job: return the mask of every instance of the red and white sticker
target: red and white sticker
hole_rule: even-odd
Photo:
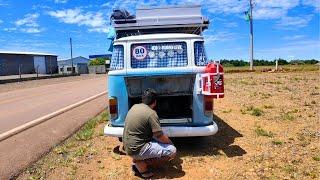
[[[133,57],[138,60],[142,60],[146,58],[147,54],[147,49],[143,46],[136,46],[133,50]]]

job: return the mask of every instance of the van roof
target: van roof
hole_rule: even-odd
[[[203,37],[199,35],[192,34],[176,33],[168,33],[166,34],[150,34],[144,35],[130,36],[117,39],[115,42],[126,41],[138,41],[153,40],[157,39],[158,40],[175,39],[203,39]]]

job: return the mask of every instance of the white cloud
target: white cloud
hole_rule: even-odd
[[[288,20],[287,16],[289,10],[296,7],[300,5],[306,5],[313,6],[319,9],[320,4],[319,0],[301,0],[286,0],[254,0],[253,17],[256,20],[262,20],[279,19]],[[210,13],[215,14],[223,14],[228,15],[233,14],[237,14],[241,17],[249,8],[249,0],[186,0],[188,1],[182,0],[175,0],[174,3],[179,4],[191,3],[202,4],[202,8]],[[289,21],[291,22],[295,20],[297,21],[299,17],[292,17]],[[300,22],[301,25],[298,27],[302,27],[305,22]],[[284,22],[280,24],[285,24]],[[307,19],[308,21],[311,19]]]
[[[224,26],[229,28],[233,28],[238,27],[238,24],[235,22],[227,22],[222,24],[224,25]]]
[[[23,19],[17,20],[15,23],[16,26],[20,26],[35,27],[39,27],[38,22],[37,24],[37,20],[39,16],[40,15],[36,13],[34,14],[29,14],[25,15]]]
[[[34,11],[48,11],[48,10],[52,9],[52,7],[47,5],[41,4],[34,4],[36,5],[32,5],[31,9]]]
[[[134,12],[138,7],[153,6],[160,6],[172,4],[185,4],[185,2],[181,0],[175,1],[177,0],[172,0],[171,3],[167,3],[167,1],[165,0],[116,0],[115,2],[110,4],[110,5],[112,9],[117,8],[123,8],[129,11],[130,12]]]
[[[295,28],[299,28],[307,26],[310,20],[312,19],[313,15],[292,17],[287,15],[289,10],[298,6],[301,5],[300,0],[254,0],[253,16],[254,20],[268,20],[272,19],[279,20],[276,27],[287,29]],[[249,5],[248,0],[208,0],[204,1],[204,0],[199,1],[195,0],[190,0],[187,2],[194,2],[192,3],[200,2],[203,8],[207,10],[209,13],[220,14],[225,14],[229,15],[232,14],[236,14],[240,15],[249,9]],[[319,0],[303,0],[304,5],[310,5],[315,7],[319,7]],[[180,4],[185,1],[179,0]]]
[[[295,29],[307,26],[309,22],[312,18],[314,16],[310,15],[306,15],[308,16],[293,17],[285,16],[280,19],[277,24],[278,29],[279,28],[286,29]]]
[[[299,47],[310,46],[316,47],[313,49],[316,50],[320,49],[320,42],[317,40],[312,40],[304,39],[302,40],[294,41],[286,43],[285,46],[295,46]]]
[[[255,0],[255,3],[257,7],[262,7],[273,8],[290,9],[299,5],[299,0]]]
[[[39,25],[37,21],[38,21],[39,15],[38,13],[33,13],[35,14],[26,14],[23,18],[16,21],[14,23],[16,27],[14,28],[6,28],[5,31],[10,32],[18,30],[22,32],[29,33],[38,33],[42,32],[42,30]]]
[[[285,12],[282,8],[272,8],[265,7],[261,8],[256,8],[253,13],[253,18],[256,19],[276,19],[280,18],[286,14],[286,10]]]
[[[39,32],[43,31],[38,28],[24,28],[20,29],[22,32],[29,33],[41,33]]]
[[[320,58],[320,54],[318,50],[319,48],[320,50],[320,42],[317,40],[299,40],[295,41],[290,42],[274,48],[256,50],[255,52],[256,56],[262,56],[274,58],[278,58],[280,57],[285,58],[289,56],[293,56],[299,58],[314,58],[318,59]]]
[[[54,2],[58,4],[61,3],[67,3],[69,1],[67,0],[54,0]]]
[[[53,17],[57,18],[61,22],[69,24],[76,24],[80,26],[86,26],[88,27],[90,32],[94,31],[95,32],[108,32],[108,21],[104,18],[106,17],[103,13],[99,12],[83,12],[81,9],[78,8],[74,9],[70,9],[53,11],[49,11],[48,14]]]
[[[0,24],[4,23],[3,22],[3,20],[0,20]]]
[[[299,5],[299,0],[255,0],[253,11],[253,17],[256,19],[278,19],[286,15],[289,9],[293,8]],[[186,1],[182,0],[179,0],[175,3],[180,4],[187,3],[198,3],[202,4],[202,8],[206,10],[210,13],[217,14],[242,14],[249,9],[249,0],[190,0]]]
[[[8,32],[12,32],[17,31],[17,28],[13,28],[15,27],[11,28],[4,28],[4,31]]]
[[[222,42],[234,40],[239,38],[238,34],[225,31],[221,31],[216,33],[210,33],[210,31],[207,31],[204,35],[205,40],[206,38],[206,43],[208,43],[206,44],[219,41]]]
[[[132,12],[134,11],[136,7],[145,6],[175,4],[173,5],[190,4],[201,4],[203,9],[210,13],[215,14],[223,14],[227,15],[234,14],[243,15],[243,13],[249,9],[249,0],[173,0],[169,2],[165,0],[116,0],[113,4],[109,2],[102,5],[114,8],[125,8]],[[320,4],[319,0],[254,0],[254,4],[253,15],[254,19],[258,20],[279,19],[288,16],[288,11],[302,4],[302,5],[313,6],[319,9]]]
[[[13,36],[10,41],[5,41],[7,40],[0,39],[0,42],[6,42],[6,46],[4,46],[0,47],[0,50],[5,51],[12,51],[13,49],[16,51],[24,51],[41,52],[45,52],[51,49],[57,49],[62,48],[60,47],[65,45],[54,42],[48,42],[47,40],[43,40],[22,38],[12,38],[15,36]]]
[[[8,6],[10,4],[3,2],[0,1],[0,7],[2,6],[5,7],[3,6]]]
[[[279,19],[287,15],[289,10],[297,6],[299,6],[299,0],[256,0],[254,5],[253,12],[253,18],[256,19],[263,19],[261,20],[270,19]]]
[[[110,2],[109,2],[102,4],[101,7],[112,7],[112,3]]]
[[[227,14],[242,13],[246,10],[248,5],[247,2],[248,1],[242,0],[215,0],[197,1],[196,0],[191,3],[197,3],[201,2],[203,4],[203,8],[207,10],[209,12],[217,14]]]
[[[319,11],[316,13],[319,13],[320,9],[320,4],[319,0],[302,0],[302,4],[307,6],[311,6],[315,8],[317,10],[315,11]]]
[[[292,36],[285,36],[281,39],[292,41],[290,40],[300,40],[306,37],[304,36],[306,35],[294,35]]]

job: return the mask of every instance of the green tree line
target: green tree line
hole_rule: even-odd
[[[279,58],[272,61],[268,60],[254,60],[253,62],[254,66],[268,66],[275,65],[276,61],[277,59],[278,61],[278,65],[290,65],[309,64],[316,64],[320,61],[314,59],[308,60],[293,60],[289,61],[284,59]],[[249,66],[249,62],[248,61],[240,60],[233,60],[221,59],[220,62],[222,65],[227,67],[230,66],[232,67]]]
[[[95,58],[97,59],[90,60],[89,64],[90,66],[101,65],[105,65],[105,61],[107,60],[111,60],[108,58]]]

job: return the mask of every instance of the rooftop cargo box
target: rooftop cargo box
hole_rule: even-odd
[[[113,26],[115,29],[117,34],[117,38],[125,37],[135,35],[149,34],[162,33],[184,33],[195,34],[200,35],[204,30],[208,28],[209,24],[209,20],[201,14],[201,5],[189,5],[187,6],[177,6],[155,7],[146,7],[137,9],[135,19],[117,19],[112,21]]]

